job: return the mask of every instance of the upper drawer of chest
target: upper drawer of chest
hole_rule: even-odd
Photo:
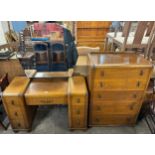
[[[137,78],[140,79],[146,79],[148,78],[150,73],[150,69],[146,68],[98,68],[94,69],[92,76],[93,75],[94,75],[94,79],[120,79],[124,78],[137,79]]]

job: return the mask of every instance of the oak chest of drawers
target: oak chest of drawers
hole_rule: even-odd
[[[143,58],[142,56],[134,54],[127,54],[123,53],[119,54],[93,54],[93,53],[88,56],[89,61],[88,76],[87,78],[90,94],[89,122],[89,126],[113,125],[135,125],[137,117],[140,110],[145,93],[150,77],[152,71],[152,67],[151,63]]]
[[[27,77],[16,77],[11,83],[5,90],[3,94],[3,98],[5,109],[9,118],[11,124],[14,131],[21,130],[30,130],[31,128],[32,122],[36,107],[30,107],[26,105],[24,97],[24,94],[30,81]]]

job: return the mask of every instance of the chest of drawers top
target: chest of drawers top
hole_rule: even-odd
[[[91,61],[91,64],[96,67],[126,67],[152,67],[152,66],[151,62],[147,61],[142,55],[133,54],[129,53],[113,54],[109,53],[111,54],[99,54],[92,53],[88,55],[89,61]]]

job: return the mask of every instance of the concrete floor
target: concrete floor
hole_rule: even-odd
[[[125,126],[121,127],[92,127],[85,131],[78,130],[70,131],[68,128],[67,108],[68,107],[60,106],[49,106],[47,107],[40,107],[37,112],[35,119],[33,123],[32,131],[28,133],[36,134],[79,134],[150,134],[150,131],[145,121],[145,120],[138,122],[136,126],[132,127]],[[14,133],[11,128],[11,126],[9,126],[8,130],[4,131],[5,130],[0,129],[0,134],[10,134]],[[17,132],[20,133],[26,133],[28,132],[21,131],[23,132]]]

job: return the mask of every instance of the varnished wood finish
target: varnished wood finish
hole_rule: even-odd
[[[137,117],[139,113],[148,83],[152,72],[152,67],[151,63],[143,58],[142,56],[134,54],[89,54],[88,61],[89,66],[88,73],[88,82],[90,93],[90,111],[89,124],[90,126],[113,125],[135,125]]]
[[[24,70],[21,65],[18,59],[10,59],[8,60],[0,60],[0,75],[2,75],[6,73],[8,73],[8,78],[10,83],[12,81],[14,77],[19,76],[23,76],[25,75]]]
[[[37,72],[34,76],[33,78],[42,78],[40,79],[45,78],[67,78],[72,76],[72,73],[69,71],[65,71],[67,72]]]
[[[69,99],[68,105],[69,109],[69,127],[72,129],[86,129],[87,127],[87,120],[88,102],[88,94],[86,85],[84,77],[80,76],[75,76],[69,79],[69,94],[70,94],[68,99]]]
[[[68,86],[68,80],[64,79],[35,79],[33,80],[32,80],[25,94],[25,98],[27,105],[41,105],[58,104],[67,104]]]
[[[28,78],[24,77],[18,77],[14,78],[10,85],[7,87],[3,93],[3,100],[4,106],[12,126],[13,130],[30,130],[33,118],[34,113],[35,111],[35,107],[28,107],[25,102],[24,98],[24,94],[28,85],[30,81]]]
[[[111,24],[111,22],[107,21],[79,21],[77,22],[76,23],[76,28],[77,26],[76,33],[77,45],[80,46],[98,47],[100,47],[100,48],[103,53],[104,45],[104,40],[106,35],[109,30],[109,28]]]

